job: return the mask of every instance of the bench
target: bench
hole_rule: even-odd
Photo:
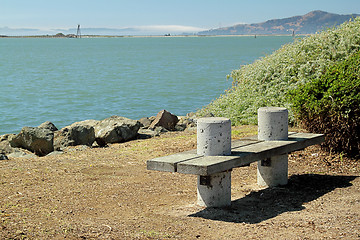
[[[287,110],[284,108],[260,108],[258,111],[258,136],[231,141],[231,123],[229,119],[223,118],[202,118],[198,120],[197,135],[197,149],[162,157],[152,159],[147,161],[147,169],[151,170],[198,175],[197,186],[198,204],[207,207],[216,207],[229,206],[231,203],[231,172],[233,168],[248,166],[254,162],[258,162],[257,179],[259,185],[269,187],[287,184],[288,176],[288,153],[295,151],[300,150],[312,145],[319,144],[324,141],[324,134],[302,133],[288,132],[287,122],[288,124]]]

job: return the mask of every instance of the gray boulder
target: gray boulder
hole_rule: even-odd
[[[55,146],[53,145],[54,139],[54,133],[47,129],[35,127],[23,127],[20,133],[14,137],[10,138],[10,146],[14,148],[23,148],[35,153],[36,155],[40,156],[44,156],[53,151]]]
[[[71,125],[63,128],[56,132],[55,131],[54,148],[56,150],[60,150],[66,147],[70,146],[85,145],[90,146],[94,143],[95,139],[95,132],[94,128],[90,122],[90,120],[89,120],[74,123]]]
[[[160,126],[154,129],[150,129],[142,128],[138,131],[138,139],[146,139],[158,136],[162,133],[168,132],[169,131]]]
[[[140,124],[142,125],[141,127],[146,129],[149,128],[149,127],[154,119],[152,121],[150,118],[146,117],[144,118],[139,119]]]
[[[137,135],[140,128],[140,122],[136,120],[132,120],[124,117],[117,116],[113,116],[100,121],[95,125],[95,131],[96,141],[99,146],[104,146],[109,143],[118,143],[134,139]]]
[[[14,150],[15,149],[11,147],[10,143],[10,139],[11,139],[17,135],[14,134],[7,134],[0,136],[0,153],[7,154],[9,154],[13,152]]]
[[[8,160],[8,157],[4,154],[0,154],[0,160]]]
[[[80,123],[86,125],[88,125],[94,127],[100,122],[98,120],[94,120],[90,119],[91,120],[85,120],[78,123]]]
[[[149,127],[150,129],[154,129],[158,126],[164,127],[166,129],[171,131],[176,130],[175,127],[179,120],[177,116],[172,114],[169,112],[165,110],[161,110],[157,115],[155,119],[151,124]]]
[[[38,126],[38,128],[48,129],[49,130],[53,132],[57,131],[58,130],[57,128],[52,122],[48,121],[46,122],[45,122]]]
[[[196,120],[192,118],[187,116],[185,116],[179,117],[179,121],[176,126],[175,129],[179,131],[183,131],[187,129],[191,129],[196,128],[197,124],[196,125]]]
[[[28,159],[33,158],[37,158],[38,156],[31,152],[25,149],[21,148],[13,148],[13,152],[7,155],[8,157],[13,158],[24,158]]]

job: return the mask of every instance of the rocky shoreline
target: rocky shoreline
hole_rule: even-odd
[[[82,145],[90,147],[105,147],[109,144],[125,142],[135,139],[144,139],[154,137],[169,131],[179,131],[192,130],[196,128],[196,117],[194,113],[187,114],[187,116],[179,117],[165,110],[161,110],[156,116],[143,118],[139,120],[134,120],[118,116],[112,116],[103,120],[87,120],[74,123],[59,130],[52,122],[45,122],[37,127],[23,127],[19,134],[7,134],[0,136],[0,160],[6,160],[12,157],[23,157],[28,158],[45,156],[51,154],[61,154],[68,148],[74,146]]]

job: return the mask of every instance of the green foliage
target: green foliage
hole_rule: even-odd
[[[293,106],[293,110],[296,117],[305,128],[313,132],[320,132],[326,134],[326,140],[324,146],[329,149],[334,151],[346,153],[353,156],[360,155],[360,61],[360,52],[356,52],[345,60],[338,62],[327,68],[325,73],[318,78],[306,83],[299,85],[297,89],[290,91],[289,99]]]
[[[289,119],[292,124],[295,120],[291,104],[288,100],[287,93],[301,85],[319,78],[326,70],[328,66],[334,65],[334,63],[345,60],[353,53],[359,51],[360,47],[360,18],[357,18],[352,21],[343,24],[338,28],[332,29],[297,40],[293,43],[285,45],[281,48],[273,53],[258,60],[251,64],[242,66],[239,70],[235,70],[229,75],[233,80],[233,87],[211,103],[198,112],[199,116],[211,113],[217,116],[221,116],[230,118],[233,124],[257,124],[257,109],[266,106],[281,106],[289,109]]]

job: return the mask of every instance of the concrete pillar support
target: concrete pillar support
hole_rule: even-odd
[[[288,139],[288,112],[286,108],[276,107],[264,107],[258,109],[258,139],[267,141],[286,140]],[[282,154],[284,155],[275,156],[258,162],[257,175],[257,181],[258,185],[267,187],[271,187],[281,185],[286,185],[288,181],[288,154]]]
[[[197,154],[207,156],[223,156],[231,154],[231,122],[228,118],[214,117],[210,117],[208,118],[202,118],[198,119],[197,126]]]
[[[208,207],[216,207],[231,206],[231,171],[222,172],[214,174],[207,176],[198,176],[197,183],[197,204],[201,206]]]
[[[197,121],[197,154],[207,156],[220,156],[231,155],[231,121],[226,118],[210,117],[212,118],[202,118]],[[206,176],[198,176],[197,185],[197,193],[198,199],[197,201],[198,205],[208,207],[219,207],[231,205],[231,170],[224,172],[218,173]]]

